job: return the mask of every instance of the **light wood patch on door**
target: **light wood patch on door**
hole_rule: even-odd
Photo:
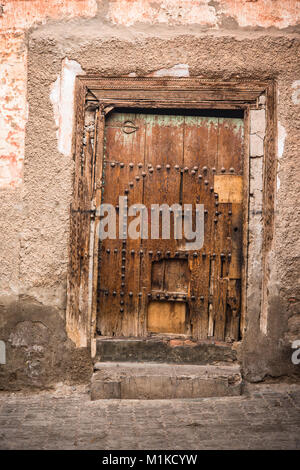
[[[148,331],[154,333],[174,333],[183,334],[186,332],[186,328],[185,324],[186,320],[186,303],[182,302],[151,301],[148,306],[148,316],[147,320]]]
[[[214,175],[214,191],[218,194],[220,203],[242,203],[243,185],[243,177],[239,175],[230,175],[227,174],[223,175]]]

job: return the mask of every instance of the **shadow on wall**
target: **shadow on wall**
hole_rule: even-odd
[[[90,354],[88,348],[75,348],[71,340],[67,338],[65,331],[64,311],[54,308],[42,306],[38,304],[24,301],[0,304],[0,355],[0,390],[17,390],[29,388],[43,389],[50,388],[59,382],[71,383],[86,383],[90,380],[92,369]]]

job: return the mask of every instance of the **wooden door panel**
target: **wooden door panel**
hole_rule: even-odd
[[[107,240],[102,241],[98,292],[99,296],[98,334],[113,336],[140,336],[152,332],[173,332],[190,334],[197,339],[212,337],[218,340],[237,339],[240,307],[240,294],[242,222],[242,169],[243,121],[239,119],[196,116],[120,113],[112,113],[106,122],[105,141],[104,177],[105,181],[102,202],[117,205],[119,196],[127,195],[128,207],[134,204],[145,204],[148,211],[148,239],[125,239]],[[174,222],[172,212],[170,221],[171,239],[162,239],[161,230],[158,239],[151,239],[151,204],[193,204],[193,216],[196,203],[204,204],[205,214],[204,246],[198,249],[190,250],[187,239],[175,240],[173,230]],[[129,224],[134,217],[128,217]]]
[[[188,116],[185,118],[184,163],[184,170],[183,177],[182,200],[183,204],[193,202],[200,204],[204,204],[205,209],[204,222],[204,247],[200,250],[193,251],[193,255],[190,259],[191,276],[190,297],[194,299],[190,303],[190,313],[192,329],[193,334],[199,338],[207,338],[208,324],[209,286],[210,262],[210,254],[213,234],[212,230],[215,210],[215,200],[213,184],[214,170],[217,164],[218,148],[218,118],[207,118],[196,116]]]
[[[71,205],[70,218],[69,267],[67,283],[67,298],[66,321],[66,328],[69,336],[78,347],[85,347],[88,345],[90,316],[89,295],[90,239],[90,217],[91,203],[93,195],[92,177],[94,170],[94,151],[91,142],[94,137],[93,133],[86,132],[86,144],[80,157],[80,161],[78,157],[75,163],[74,188],[73,199]],[[79,125],[84,126],[83,115]]]
[[[102,241],[98,291],[99,295],[99,312],[97,326],[99,332],[103,335],[118,336],[122,335],[129,336],[139,334],[139,324],[136,317],[140,307],[139,289],[140,285],[140,247],[141,241],[127,238],[125,240],[119,239],[119,230],[123,232],[123,225],[119,218],[120,208],[117,212],[117,236],[116,240],[107,239]],[[110,203],[115,207],[119,207],[119,196],[126,197],[128,206],[134,202],[142,202],[142,184],[141,165],[144,166],[144,147],[145,129],[144,122],[134,114],[126,114],[125,118],[121,113],[114,113],[106,121],[105,143],[104,176],[105,184],[101,203]],[[130,223],[129,217],[126,224]]]
[[[230,169],[233,169],[235,174],[243,174],[243,121],[242,119],[226,118],[219,118],[218,129],[218,150],[217,173],[230,173]]]
[[[183,136],[184,116],[173,116],[149,115],[145,118],[147,129],[145,152],[145,166],[147,169],[147,176],[144,180],[144,204],[149,210],[149,214],[151,214],[150,207],[152,203],[160,205],[165,203],[171,206],[179,202],[180,197],[181,177],[180,169],[183,161]],[[147,321],[147,314],[148,306],[153,298],[157,299],[162,294],[156,291],[157,282],[153,279],[154,286],[151,278],[152,264],[159,261],[164,258],[173,258],[178,250],[178,240],[175,240],[173,231],[171,229],[169,240],[162,239],[154,240],[150,238],[142,243],[145,250],[145,255],[142,260],[141,269],[141,277],[143,288],[143,292],[145,303],[145,325]],[[158,311],[155,315],[154,310],[160,308],[159,301],[151,304],[151,317],[163,315],[163,311]],[[165,262],[162,266],[162,275],[164,280],[165,274]],[[149,216],[149,234],[151,234],[151,219]],[[171,215],[170,222],[170,226],[173,227],[173,216]],[[165,291],[165,286],[162,282],[161,288]]]

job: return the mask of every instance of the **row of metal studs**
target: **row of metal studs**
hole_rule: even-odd
[[[187,167],[183,167],[183,168],[178,165],[174,165],[174,169],[176,170],[180,170],[182,172],[186,172],[191,171],[191,174],[197,174],[195,173],[199,170],[199,166],[195,166],[192,168]],[[126,163],[120,162],[111,162],[110,165],[113,169],[117,164],[118,166],[119,164],[120,168],[124,168],[125,164]],[[139,168],[143,168],[144,165],[141,163],[136,164],[132,163],[128,163],[129,168],[133,169],[135,165]],[[154,170],[154,166],[152,164],[148,164],[148,170],[151,174]],[[203,172],[209,172],[209,167],[205,166],[201,168]],[[162,165],[156,165],[155,167],[158,171],[162,169]],[[171,169],[171,165],[170,164],[166,164],[165,168],[169,170]],[[220,171],[224,174],[226,172],[226,168],[222,167]],[[232,167],[230,167],[229,170],[230,173],[234,173],[235,169]],[[212,173],[216,173],[216,169],[217,168],[213,167],[211,169]],[[146,176],[146,172],[142,172],[142,176]]]
[[[215,206],[217,207],[219,206],[219,202],[216,200],[215,202]],[[204,211],[204,215],[208,215],[208,211],[206,208]],[[217,211],[216,210],[215,215],[219,215],[223,213],[218,211]],[[119,210],[119,205],[117,205],[115,206],[117,213]],[[228,212],[228,215],[232,216],[232,212],[230,209]],[[159,212],[161,213],[164,211],[161,209],[159,209]],[[190,209],[184,209],[188,212],[190,212]],[[173,211],[170,207],[169,212],[173,212]],[[215,195],[215,198],[217,199],[218,195]],[[136,206],[133,206],[134,209],[136,209]],[[156,210],[152,208],[151,211],[152,211]],[[196,214],[197,213],[200,211],[196,210]]]
[[[147,296],[149,298],[156,298],[158,299],[163,298],[167,299],[171,298],[175,299],[180,298],[184,300],[185,300],[189,299],[187,295],[182,295],[174,294],[173,293],[171,297],[169,294],[161,294],[157,293],[157,294],[148,293]],[[118,294],[116,291],[112,291],[112,296],[116,297]],[[104,294],[105,296],[109,296],[109,291],[105,289]],[[196,298],[193,294],[190,298],[193,302],[197,299]],[[120,292],[119,296],[124,298],[125,294],[124,292]],[[129,291],[128,296],[132,298],[134,294],[132,293],[134,292],[130,292]],[[142,297],[142,293],[140,291],[137,295],[137,297]],[[204,301],[204,296],[199,297],[201,301]],[[120,304],[120,305],[124,305],[124,301],[122,300],[121,299]]]
[[[195,252],[191,255],[194,257],[198,257],[198,255],[204,257],[209,256],[212,258],[216,258],[216,253],[208,254],[207,255],[204,251],[201,255],[197,252]],[[158,250],[156,254],[151,250],[147,252],[149,256],[163,256],[162,252]],[[182,253],[176,252],[175,251],[174,256],[179,258],[180,254],[185,257],[189,257],[190,253]],[[230,261],[231,257],[231,253],[226,254],[222,252],[220,255],[221,258],[225,258],[227,256]],[[166,251],[165,255],[169,257],[171,256],[171,252],[170,251]],[[139,255],[142,256],[145,254],[143,250],[139,250]],[[133,257],[135,254],[135,250],[131,250],[130,253]],[[110,254],[110,250],[108,247],[106,250],[106,254]],[[126,254],[126,249],[122,249],[122,254]],[[122,256],[122,262],[126,262],[126,258]],[[115,247],[114,252],[115,253],[119,252],[118,251]]]

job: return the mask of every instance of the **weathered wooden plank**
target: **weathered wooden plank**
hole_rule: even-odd
[[[241,239],[242,231],[242,220],[236,216],[236,207],[242,207],[243,195],[243,124],[242,120],[232,119],[219,119],[218,148],[218,156],[217,173],[214,178],[214,191],[218,194],[219,208],[218,222],[215,226],[214,249],[215,256],[214,267],[213,292],[213,302],[212,315],[214,320],[213,331],[214,337],[219,340],[224,340],[226,332],[227,316],[231,315],[231,320],[236,326],[236,319],[239,315],[239,311],[234,310],[234,316],[230,307],[227,303],[228,289],[228,278],[235,270],[235,276],[240,268],[241,259],[239,255],[241,247],[237,248],[236,244],[237,238]]]
[[[101,261],[99,255],[100,246],[99,235],[99,231],[100,217],[99,210],[102,199],[102,177],[103,167],[104,145],[105,114],[101,106],[97,113],[95,142],[94,163],[94,171],[92,176],[93,192],[93,205],[96,210],[94,229],[93,258],[92,292],[91,318],[91,322],[92,340],[94,340],[97,328],[98,310],[98,296],[99,274],[99,269],[101,265]]]
[[[240,320],[241,298],[241,284],[240,280],[236,279],[228,279],[227,295],[227,299],[226,322],[225,339],[231,341],[235,341],[239,339],[239,326]]]
[[[140,327],[138,319],[139,315],[140,258],[141,240],[127,237],[127,228],[133,217],[128,217],[127,222],[120,220],[121,206],[117,214],[117,227],[116,240],[105,239],[102,243],[102,254],[99,290],[99,306],[98,329],[104,335],[115,335],[136,336],[139,332]],[[127,207],[135,203],[142,203],[143,185],[141,172],[144,160],[144,141],[145,131],[143,123],[135,114],[114,113],[107,119],[105,135],[105,153],[104,186],[102,202],[111,204],[116,208],[119,204],[119,196],[127,198]],[[137,130],[127,133],[128,122],[136,124]],[[119,239],[119,226],[121,231],[125,230],[125,236]],[[126,223],[126,228],[122,223]]]
[[[228,213],[230,206],[227,204],[218,204],[218,216],[215,217],[214,222],[214,226],[212,229],[214,235],[213,240],[213,251],[211,255],[211,272],[210,276],[211,288],[210,328],[209,335],[219,340],[224,340],[226,315],[226,299],[227,279],[225,276],[227,270],[228,250],[228,245],[230,245],[230,217]]]
[[[91,179],[93,160],[93,151],[89,132],[85,131],[85,85],[81,82],[77,80],[75,93],[76,101],[75,109],[76,117],[76,128],[73,137],[73,152],[75,163],[74,183],[73,198],[70,213],[69,270],[68,274],[67,291],[66,328],[69,337],[73,340],[76,346],[87,346],[90,339],[90,312],[88,300],[89,296],[89,256],[90,222],[90,214],[86,211],[89,210],[92,196]],[[86,145],[83,148],[83,136],[85,132]]]
[[[242,174],[243,168],[243,127],[243,119],[227,118],[219,118],[218,139],[218,152],[217,173],[227,172],[232,172],[237,175]]]
[[[156,115],[145,115],[146,126],[145,169],[147,175],[144,179],[144,203],[149,211],[149,237],[152,230],[151,219],[151,204],[167,204],[170,206],[175,203],[179,204],[180,194],[180,169],[175,168],[175,166],[182,167],[183,157],[183,129],[184,117],[180,116]],[[151,293],[152,289],[151,282],[151,266],[152,262],[175,257],[178,250],[178,240],[174,240],[174,234],[172,230],[170,232],[170,239],[161,239],[162,216],[159,220],[160,229],[159,234],[159,239],[150,239],[142,241],[145,253],[142,259],[141,266],[142,291],[145,302],[149,302],[146,296]],[[171,213],[170,222],[170,226],[173,226],[173,216]]]
[[[207,118],[199,116],[185,117],[184,148],[184,168],[189,169],[183,173],[182,198],[182,203],[204,204],[204,219],[205,223],[204,230],[204,247],[200,250],[193,250],[190,255],[191,281],[189,291],[189,304],[193,335],[199,339],[207,339],[208,327],[209,276],[210,263],[209,256],[212,248],[212,233],[211,229],[215,215],[215,200],[213,188],[213,177],[216,165],[217,152],[218,122],[218,118]]]
[[[167,292],[175,292],[188,293],[188,291],[190,280],[190,272],[187,259],[166,259],[164,265],[165,263],[165,268],[163,276],[164,284],[164,290]]]
[[[241,279],[242,257],[242,226],[243,228],[242,219],[242,209],[243,209],[241,204],[232,204],[232,215],[231,219],[232,223],[231,237],[232,241],[231,255],[231,259],[228,277],[231,279]]]

